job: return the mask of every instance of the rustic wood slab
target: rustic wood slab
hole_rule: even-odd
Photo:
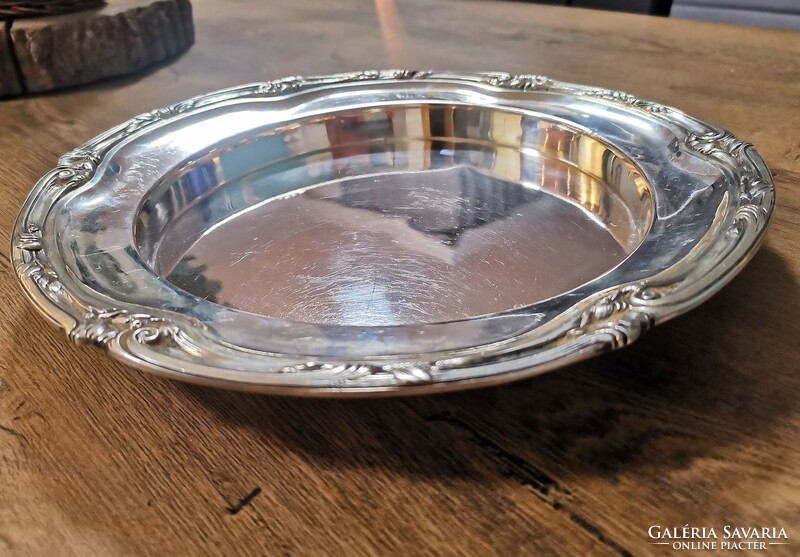
[[[19,78],[26,92],[40,92],[88,83],[106,78],[134,72],[187,50],[194,40],[191,6],[189,0],[110,0],[107,5],[99,9],[47,17],[12,20],[10,31],[11,45],[18,64]],[[4,50],[0,45],[0,61]]]
[[[369,2],[316,0],[194,0],[198,43],[175,63],[140,76],[0,104],[0,308],[0,556],[219,555],[412,555],[665,556],[679,553],[650,544],[649,526],[785,526],[791,545],[771,547],[764,556],[796,556],[800,545],[800,380],[798,339],[800,335],[800,80],[800,34],[794,33],[500,1],[408,0],[396,3],[396,16],[379,18]],[[158,379],[111,361],[98,349],[73,346],[23,299],[7,257],[12,221],[33,183],[66,151],[133,115],[214,89],[293,74],[315,74],[383,67],[402,57],[413,67],[464,70],[503,69],[620,89],[679,107],[755,143],[776,175],[778,209],[762,250],[740,276],[702,307],[653,330],[629,349],[533,379],[495,389],[407,400],[337,401],[277,399],[191,387]]]
[[[5,21],[0,21],[0,97],[19,95],[22,91],[22,87],[18,73],[15,66],[13,50],[10,37],[10,22]]]

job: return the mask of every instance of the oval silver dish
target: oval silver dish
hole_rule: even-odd
[[[554,81],[544,76],[390,70],[270,81],[207,94],[133,118],[62,157],[58,166],[39,181],[22,209],[12,237],[12,260],[26,293],[41,312],[67,331],[72,340],[100,345],[121,361],[171,378],[237,389],[308,396],[416,394],[494,384],[527,377],[633,342],[644,330],[696,306],[729,281],[755,253],[774,209],[774,188],[769,171],[751,145],[679,111],[620,92]]]

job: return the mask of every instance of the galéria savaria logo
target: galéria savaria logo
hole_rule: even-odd
[[[648,536],[652,545],[668,546],[674,550],[718,550],[765,551],[774,546],[790,545],[790,541],[784,527],[745,527],[729,525],[725,525],[720,528],[710,527],[698,527],[687,525],[679,527],[653,525],[648,528]]]

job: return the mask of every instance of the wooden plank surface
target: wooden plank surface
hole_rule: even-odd
[[[790,545],[770,547],[764,555],[794,555],[800,552],[800,294],[800,34],[504,2],[406,0],[393,10],[387,1],[193,0],[198,40],[186,55],[154,71],[77,90],[0,103],[0,449],[0,555],[670,555],[672,549],[649,544],[648,526],[786,527]],[[38,316],[22,296],[7,257],[11,224],[30,187],[63,153],[132,115],[213,89],[291,74],[311,74],[400,65],[460,70],[503,69],[616,88],[679,107],[755,143],[776,175],[778,209],[763,249],[737,279],[701,308],[658,328],[626,350],[521,383],[482,391],[403,400],[348,401],[291,400],[216,391],[159,380],[111,361],[99,350],[74,346]]]

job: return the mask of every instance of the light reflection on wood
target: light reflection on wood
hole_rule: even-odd
[[[388,63],[394,67],[410,67],[414,64],[408,48],[408,44],[406,40],[401,18],[394,0],[375,0],[375,8],[382,37],[385,51]]]

